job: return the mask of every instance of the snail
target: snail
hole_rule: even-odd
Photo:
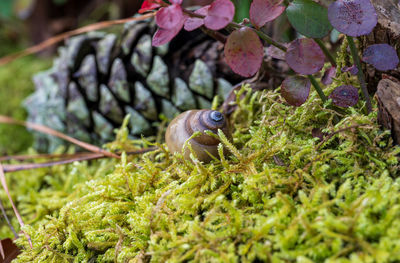
[[[192,136],[194,132],[198,131],[202,132],[202,134],[191,139],[190,142],[192,148],[196,154],[197,158],[201,161],[208,162],[212,160],[210,154],[218,159],[218,145],[220,141],[216,138],[203,132],[209,130],[214,133],[217,134],[220,128],[229,139],[231,137],[228,123],[224,114],[213,110],[190,110],[182,113],[172,120],[167,129],[165,139],[168,147],[171,152],[181,152],[186,141]],[[185,159],[190,159],[190,151],[186,148],[183,153]]]

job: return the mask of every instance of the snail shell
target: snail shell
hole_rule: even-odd
[[[217,158],[218,158],[218,148],[219,140],[203,132],[209,130],[214,133],[217,134],[220,128],[229,139],[230,137],[230,132],[226,118],[221,112],[210,110],[190,110],[182,113],[172,120],[167,129],[165,137],[168,148],[172,152],[181,152],[185,142],[192,136],[194,132],[200,131],[202,134],[190,140],[191,146],[200,161],[209,162],[212,158],[207,153],[207,152]],[[190,150],[185,149],[183,154],[186,159],[190,159]]]

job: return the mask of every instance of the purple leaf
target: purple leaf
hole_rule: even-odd
[[[210,6],[208,12],[208,13],[204,20],[204,23],[206,27],[212,30],[219,30],[223,28],[229,24],[233,19],[235,12],[235,8],[233,3],[229,0],[215,0]]]
[[[250,19],[252,23],[255,27],[259,28],[265,25],[266,23],[271,21],[275,19],[282,14],[285,9],[285,7],[280,5],[281,4],[283,0],[253,0],[250,7]]]
[[[164,7],[159,10],[156,15],[156,21],[157,25],[161,28],[170,30],[181,26],[179,25],[183,24],[184,18],[181,6],[176,4],[165,7]]]
[[[228,64],[232,69],[236,73],[240,75],[245,77],[249,77],[255,74],[259,69],[261,65],[263,58],[264,53],[262,44],[257,34],[251,29],[247,27],[243,27],[231,33],[228,37],[224,50],[225,57]]]
[[[335,77],[336,73],[336,67],[333,67],[333,66],[329,68],[324,72],[322,79],[321,77],[321,83],[325,85],[328,85],[332,83],[333,81],[333,77]]]
[[[204,25],[204,20],[203,18],[189,17],[185,20],[184,25],[184,29],[188,31],[192,31]],[[208,14],[208,10],[210,7],[210,5],[207,5],[195,11],[196,14],[205,16]]]
[[[348,85],[343,85],[336,88],[335,89],[329,96],[330,99],[332,99],[333,104],[340,107],[347,107],[354,106],[358,101],[359,96],[358,95],[358,90],[354,86]]]
[[[270,45],[266,50],[267,55],[272,57],[273,58],[281,60],[285,60],[285,52],[282,50],[272,45]],[[284,42],[283,46],[287,47],[289,46],[285,43]]]
[[[281,91],[282,95],[289,104],[295,106],[299,106],[303,104],[307,99],[309,95],[310,89],[311,84],[309,79],[305,77],[301,76],[289,76],[282,82]]]
[[[367,63],[371,64],[377,69],[382,71],[391,70],[395,69],[399,63],[399,59],[397,55],[396,50],[391,46],[387,44],[375,44],[366,48],[363,54],[362,60]]]
[[[285,58],[290,68],[291,68],[297,73],[306,75],[315,73],[321,70],[324,64],[324,59],[325,57],[320,47],[311,39],[302,38],[304,39],[297,39],[291,42],[287,50]]]
[[[340,70],[343,72],[350,72],[350,74],[355,75],[357,75],[358,71],[358,67],[357,69],[356,65],[353,64],[353,65],[349,67],[347,66],[344,67]]]
[[[377,24],[377,15],[373,5],[371,4],[370,0],[338,0],[330,5],[328,9],[328,16],[329,20],[334,28],[340,32],[346,34],[350,36],[357,37],[363,35],[369,34]]]

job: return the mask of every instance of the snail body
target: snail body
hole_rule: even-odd
[[[225,116],[221,112],[210,110],[190,110],[182,113],[172,120],[167,129],[165,139],[168,147],[171,152],[181,152],[185,143],[193,134],[193,133],[198,131],[202,133],[202,134],[193,138],[189,141],[192,148],[200,161],[209,162],[212,158],[208,155],[210,154],[218,159],[218,145],[220,141],[216,138],[206,134],[205,131],[208,130],[216,134],[218,133],[218,129],[221,129],[228,138],[230,138],[230,133],[228,123]],[[190,159],[190,151],[186,148],[183,152],[185,159]]]

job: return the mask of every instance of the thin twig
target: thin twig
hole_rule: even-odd
[[[77,161],[81,161],[92,160],[107,157],[100,153],[90,153],[85,156],[83,156],[72,158],[65,159],[54,161],[40,163],[18,164],[7,165],[3,165],[4,172],[6,173],[24,170],[34,169],[48,167],[56,165],[66,164],[71,163]]]
[[[41,125],[22,121],[13,119],[9,117],[0,115],[0,123],[15,124],[27,127],[28,128],[44,133],[63,139],[74,144],[92,152],[104,154],[106,156],[114,158],[119,158],[121,157],[113,153],[109,152],[94,145],[80,141],[76,139],[48,127]]]
[[[4,172],[2,164],[0,162],[0,180],[4,190],[6,193],[11,204],[15,214],[19,223],[22,231],[26,237],[28,241],[31,248],[33,248],[32,242],[30,236],[24,231],[22,229],[24,227],[24,223],[20,214],[11,197],[11,195],[8,188]]]
[[[13,233],[15,238],[17,239],[18,238],[18,234],[16,232],[9,219],[7,215],[3,204],[0,198],[0,208],[4,218],[6,221],[10,229]]]

